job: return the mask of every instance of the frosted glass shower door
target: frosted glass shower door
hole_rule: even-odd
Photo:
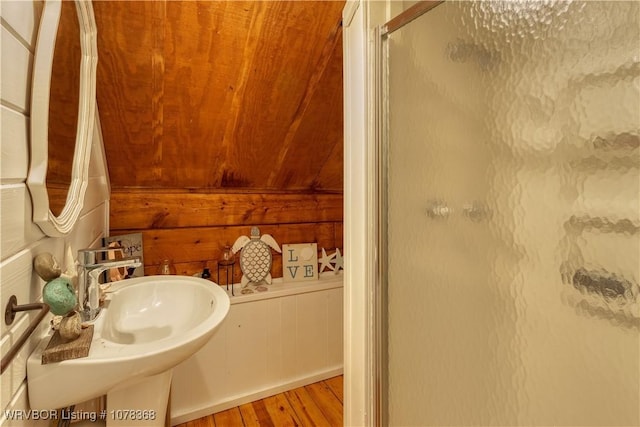
[[[385,353],[382,397],[385,424],[393,426],[592,426],[631,426],[640,425],[640,207],[640,2],[446,2],[382,37],[383,84],[383,243]]]

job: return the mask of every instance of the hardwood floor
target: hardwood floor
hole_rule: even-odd
[[[265,426],[269,427],[290,426],[322,426],[337,427],[343,425],[343,375],[332,378],[239,406],[176,426],[177,427],[242,427]]]

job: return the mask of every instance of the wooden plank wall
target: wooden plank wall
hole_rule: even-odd
[[[110,223],[111,235],[143,232],[146,274],[155,273],[162,258],[172,259],[179,274],[193,274],[217,260],[225,243],[231,245],[239,235],[249,235],[253,225],[274,236],[280,244],[314,242],[330,251],[342,246],[343,127],[342,114],[342,37],[341,12],[345,1],[191,1],[117,2],[94,1],[98,33],[99,60],[97,93],[112,189]],[[282,277],[281,257],[274,252],[273,277]]]
[[[250,234],[251,226],[259,226],[261,233],[271,234],[279,244],[317,242],[319,250],[324,248],[333,252],[335,248],[342,248],[343,220],[343,198],[341,193],[331,194],[296,193],[230,192],[220,193],[158,190],[113,189],[111,196],[110,225],[112,235],[141,232],[143,237],[145,264],[145,274],[155,274],[161,261],[166,258],[172,260],[178,274],[195,274],[208,265],[215,274],[215,261],[220,259],[224,245],[232,245],[238,236]],[[273,260],[272,277],[282,277],[282,255],[272,250]],[[239,281],[241,274],[237,265],[234,280]]]

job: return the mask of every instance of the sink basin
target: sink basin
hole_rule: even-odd
[[[30,356],[27,362],[27,374],[29,401],[32,409],[51,409],[64,407],[107,394],[113,390],[126,389],[128,384],[140,383],[142,379],[167,372],[199,350],[208,340],[228,313],[230,304],[227,294],[218,285],[200,278],[185,276],[147,276],[114,283],[109,290],[103,308],[94,322],[94,334],[88,357],[41,365],[41,356],[49,340],[48,336]]]

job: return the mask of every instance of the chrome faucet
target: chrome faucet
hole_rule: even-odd
[[[90,321],[96,318],[100,310],[99,300],[100,296],[99,277],[103,272],[111,268],[133,267],[136,268],[142,265],[140,257],[136,257],[124,258],[116,260],[98,260],[97,255],[103,253],[120,250],[120,248],[99,248],[95,249],[83,249],[78,251],[78,311],[81,315],[82,321]]]

